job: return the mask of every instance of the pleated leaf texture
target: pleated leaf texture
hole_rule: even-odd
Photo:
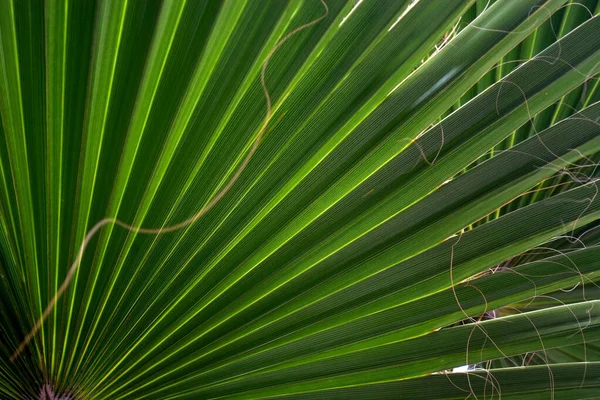
[[[0,399],[599,399],[600,395],[600,200],[598,183],[600,154],[600,1],[596,0],[151,0],[0,0]]]

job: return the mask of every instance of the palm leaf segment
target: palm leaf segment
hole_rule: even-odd
[[[300,1],[27,1],[3,0],[0,16],[0,319],[0,398],[271,398],[404,398],[417,399],[506,398],[594,398],[600,384],[600,298],[596,284],[600,270],[596,223],[600,210],[596,175],[600,148],[600,91],[596,75],[600,70],[600,6],[597,1],[536,0],[458,1]],[[124,220],[131,229],[107,222],[90,240],[67,289],[21,350],[17,350],[58,292],[89,230],[105,218]],[[150,235],[130,227],[147,227],[161,232]],[[466,373],[451,372],[463,364],[472,368]],[[188,220],[174,231],[166,228]]]

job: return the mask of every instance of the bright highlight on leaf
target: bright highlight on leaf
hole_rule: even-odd
[[[321,399],[593,399],[600,390],[600,189],[600,2],[596,0],[427,0],[377,1],[289,0],[151,1],[1,0],[0,23],[0,397],[4,399],[254,399],[258,398]]]

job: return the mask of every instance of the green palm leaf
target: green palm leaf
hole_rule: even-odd
[[[50,0],[45,2],[1,0],[0,34],[0,398],[162,399],[171,398],[404,398],[408,399],[519,398],[592,399],[600,386],[600,316],[598,224],[600,209],[597,180],[600,151],[600,3],[596,1],[539,0],[273,1],[239,0],[210,1]],[[451,371],[466,364],[467,373]]]

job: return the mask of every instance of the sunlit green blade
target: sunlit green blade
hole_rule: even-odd
[[[375,262],[368,268],[364,268],[344,275],[336,281],[329,281],[326,286],[322,287],[317,291],[314,291],[304,299],[294,301],[298,304],[308,304],[320,298],[316,296],[324,296],[325,293],[332,293],[350,285],[354,282],[359,280],[384,268],[385,264]],[[400,253],[390,257],[396,257],[400,260],[404,257],[410,258],[412,255],[416,254],[429,246],[434,245],[465,225],[469,223],[469,220],[452,226],[445,227],[446,231],[441,231],[437,239],[431,235],[435,232],[430,229],[427,232],[427,236],[430,242],[419,240],[406,240],[406,242],[411,242],[419,243],[421,247],[421,250],[417,247],[412,246],[412,248],[402,244],[396,245],[396,248],[402,249]],[[320,244],[317,248],[319,252],[313,255],[309,253],[309,257],[304,257],[305,261],[301,258],[299,259],[306,265],[310,266],[320,259],[324,255],[331,254],[331,247],[329,248],[325,246],[328,242],[332,242],[334,246],[339,246],[340,240],[348,240],[349,235],[353,234],[352,230],[347,228],[342,232],[344,236],[336,237],[334,234],[333,238]],[[277,287],[290,280],[290,278],[306,269],[303,264],[297,263],[292,270],[289,269],[281,273],[275,275],[271,278],[272,284],[271,282],[272,287]],[[376,225],[377,218],[384,221],[390,216],[384,218],[377,216],[385,212],[389,212],[389,208],[384,208],[380,204],[375,213],[368,214],[362,221],[363,226],[369,227],[370,226]],[[529,74],[529,68],[523,68],[516,72],[515,77],[510,76],[512,78],[511,82],[517,83],[517,82],[521,83],[518,79],[519,76],[523,76],[523,85],[526,79],[532,87],[536,87],[534,82],[531,81]],[[523,116],[526,118],[528,114],[527,111],[531,111],[536,106],[536,97],[530,97],[527,106],[522,106],[521,112],[523,112]],[[417,197],[412,200],[408,199],[403,201],[409,204],[416,200],[419,192],[415,189],[411,190],[406,190],[411,185],[406,185],[400,195],[407,197],[405,193]],[[262,291],[257,293],[264,293],[265,291],[264,286],[259,288],[255,291],[251,291],[245,294],[244,301],[240,301],[242,306],[255,301],[250,297],[252,293],[260,290]],[[533,61],[531,67],[537,78],[542,79],[543,76],[538,69],[543,67]],[[448,167],[442,169],[443,165],[443,161],[440,162],[432,167],[430,171],[435,171],[437,167],[442,174],[447,174]],[[279,315],[284,315],[295,307],[293,304],[278,310]],[[396,198],[391,198],[388,202],[396,207],[400,207],[403,203]],[[422,177],[416,174],[415,175],[415,182],[419,182],[420,186],[426,180]],[[519,90],[514,93],[515,97],[513,101],[518,101],[519,97],[522,101],[522,94]],[[568,54],[568,42],[561,43],[564,54]],[[430,151],[436,148],[434,143],[426,147],[424,146],[426,152]],[[449,177],[446,175],[440,175],[437,185],[441,184],[443,180]],[[594,20],[592,24],[587,25],[590,30],[595,29],[594,24],[598,23],[600,20]],[[459,114],[455,118],[463,124],[465,120]],[[449,128],[449,132],[446,136],[447,139],[452,137],[451,134],[456,131]],[[362,225],[356,224],[352,229],[360,231]],[[572,43],[578,42],[578,36],[571,36]],[[491,90],[488,95],[489,97],[496,98],[496,96],[493,90]],[[546,67],[545,62],[543,68],[546,72],[552,74],[551,70]],[[450,122],[445,126],[453,127],[452,123],[452,119],[454,116],[449,117]],[[475,108],[480,108],[477,102],[469,104]],[[493,129],[490,132],[490,137],[493,133],[501,135],[502,131],[495,133]],[[418,158],[420,153],[416,150],[414,150],[415,155],[413,156]],[[580,30],[579,34],[583,35],[587,34],[585,30]],[[544,91],[544,93],[541,97],[540,101],[544,101],[546,96]],[[495,113],[497,108],[492,106],[493,108],[489,113]],[[508,97],[504,97],[505,101],[510,102],[512,98]],[[483,103],[487,102],[485,97],[482,97],[480,101]],[[518,113],[513,112],[510,116],[514,118]],[[225,309],[223,313],[232,311]],[[410,162],[407,162],[408,165],[414,165]],[[569,82],[573,83],[572,79],[569,79]],[[320,276],[320,279],[324,279],[324,276]],[[382,255],[379,259],[384,260]],[[425,137],[433,137],[433,135],[429,136],[423,136]],[[562,78],[566,80],[566,76]],[[396,254],[392,252],[388,254]],[[335,261],[339,263],[339,259]],[[324,263],[324,267],[328,265]],[[553,48],[548,51],[553,51]],[[461,168],[458,166],[457,170]],[[338,271],[333,272],[337,273]]]
[[[549,176],[564,163],[580,158],[584,154],[597,151],[599,127],[583,118],[574,119],[557,125],[541,135],[539,139],[533,138],[517,147],[511,152],[506,152],[444,186],[421,203],[414,205],[411,211],[389,222],[387,227],[376,234],[365,238],[362,248],[381,248],[390,234],[408,235],[397,248],[401,249],[413,240],[418,242],[424,240],[427,236],[412,233],[414,221],[429,227],[423,232],[427,234],[443,229],[453,232],[452,228],[443,227],[450,222],[462,227],[469,222],[469,216],[475,212],[486,213],[485,208],[480,211],[477,207],[487,207],[488,212],[530,187],[545,176]],[[263,330],[259,328],[277,320],[277,315],[286,317],[297,309],[286,307],[252,323],[246,322],[273,306],[273,301],[259,303],[223,324],[192,347],[185,348],[188,353],[194,348],[202,349],[196,356],[203,366],[205,353],[212,360],[227,356],[233,351],[228,348],[218,349],[225,344],[244,336],[243,346],[256,346],[263,336],[265,342],[273,342],[275,333],[285,336],[284,341],[302,337],[306,334],[344,323],[403,302],[412,294],[425,293],[416,283],[416,274],[398,281],[389,274],[384,278],[376,276],[361,283],[357,286],[349,286],[334,297],[324,297],[323,301],[305,309]],[[299,287],[316,283],[322,280],[325,272],[331,273],[335,264],[327,263],[323,269],[316,270],[313,275],[300,280],[293,286],[281,292],[277,296],[292,296]],[[564,141],[564,133],[575,129],[580,132],[580,136],[570,138],[585,142],[586,134],[593,141],[568,155],[561,155],[577,146],[574,142]],[[348,310],[348,312],[315,326],[309,326],[308,331],[298,330],[305,324],[311,324],[337,310]],[[429,220],[425,217],[434,206],[441,215],[450,210],[454,210],[453,220],[439,221],[440,216],[430,215]],[[408,285],[412,281],[415,289],[407,293],[398,292],[398,296],[390,296],[392,290]],[[595,118],[600,111],[600,105],[595,106],[581,113],[588,118]],[[180,356],[174,366],[186,365],[195,355]],[[497,246],[486,249],[484,244],[475,254],[480,257],[488,251],[499,251]],[[479,265],[480,270],[492,266],[493,257],[489,257],[487,262]],[[539,163],[548,157],[559,157],[544,167]],[[519,173],[522,177],[517,186],[510,178]],[[449,264],[445,254],[440,260],[440,268]],[[398,267],[413,270],[420,264],[416,260],[414,266]],[[293,328],[297,331],[291,337],[285,327]],[[355,311],[351,309],[362,303],[368,305]],[[246,325],[244,330],[234,330],[237,324]],[[423,269],[420,276],[427,277],[430,270]],[[190,364],[185,370],[197,369],[197,364]],[[235,343],[235,351],[246,349]],[[207,347],[203,345],[218,338],[216,342]],[[441,286],[429,290],[438,290],[448,283],[441,282]],[[380,297],[382,301],[379,306],[374,300]],[[527,166],[531,171],[530,175],[525,175]],[[488,187],[496,190],[485,192]],[[483,190],[486,196],[479,197]],[[414,250],[409,245],[407,252]],[[215,354],[211,354],[216,349],[220,350]],[[511,222],[507,222],[505,226],[510,226]]]
[[[397,304],[435,292],[450,285],[452,281],[449,277],[449,265],[452,265],[453,279],[457,282],[482,270],[487,263],[491,264],[543,241],[543,236],[550,237],[565,231],[570,221],[564,218],[566,209],[570,209],[572,217],[583,223],[588,217],[581,213],[586,208],[586,212],[597,214],[598,200],[587,207],[583,204],[578,208],[568,197],[580,198],[576,192],[567,192],[559,196],[518,211],[494,222],[464,234],[458,242],[451,240],[421,255],[394,269],[388,270],[386,275],[398,274],[405,281],[398,281],[397,288],[423,279],[422,283],[410,285],[406,290],[398,292],[395,298]],[[250,357],[243,365],[255,366],[257,363]],[[506,248],[497,247],[503,240],[508,244]],[[383,276],[378,281],[385,283],[391,279]],[[323,285],[316,287],[313,292],[319,293]],[[223,373],[218,369],[213,373],[222,377]],[[268,352],[264,354],[257,353],[257,357],[269,356]],[[593,189],[587,188],[588,197],[593,193]],[[495,244],[487,251],[483,250],[491,243]],[[192,366],[186,370],[194,371],[198,367]],[[562,215],[561,219],[553,218],[552,215]],[[339,297],[345,298],[344,292],[340,292]],[[283,341],[291,340],[291,338],[284,337]],[[519,238],[515,237],[515,232],[519,232]],[[177,373],[185,373],[185,368]],[[265,361],[257,364],[266,365]],[[563,212],[556,212],[559,208]],[[348,293],[353,293],[349,288]]]
[[[282,244],[290,241],[289,235],[296,236],[302,228],[306,228],[307,223],[313,222],[311,220],[323,213],[323,211],[332,208],[332,201],[336,202],[343,197],[352,186],[356,185],[356,180],[363,179],[382,167],[377,163],[383,161],[398,151],[393,149],[398,146],[399,137],[393,136],[390,138],[377,147],[375,151],[371,152],[367,158],[356,165],[352,169],[341,181],[336,182],[336,185],[331,187],[316,201],[304,212],[300,216],[296,217],[296,220],[303,223],[289,224],[287,229],[279,231],[275,237],[259,252],[255,252],[251,259],[246,261],[242,269],[234,274],[230,274],[224,282],[219,286],[225,288],[233,282],[245,275],[255,267],[255,263],[279,248]],[[438,73],[435,68],[437,58],[440,57],[439,63],[444,62],[446,56],[451,59],[457,57],[452,53],[442,51],[439,55],[431,60],[431,62],[424,65],[425,69],[421,71],[422,74],[426,74],[430,73],[434,75]],[[448,178],[448,171],[444,172],[441,172],[438,178],[440,180],[437,183],[433,182],[429,183],[430,188],[422,188],[423,194],[416,192],[409,192],[413,199],[415,200],[427,192],[432,190],[438,185]],[[523,102],[523,98],[520,92],[513,93],[513,98],[506,98],[508,108],[515,107],[509,102]],[[399,102],[406,99],[402,93],[409,93],[410,84],[410,80],[406,82],[406,88],[403,92],[402,90],[405,86],[400,87],[400,91],[395,99]],[[205,277],[206,273],[198,277],[203,279],[203,281],[210,282],[215,280],[214,273]],[[289,202],[285,202],[277,205],[283,210],[291,210],[295,207],[290,206]],[[378,223],[372,220],[362,220],[363,227],[365,224],[369,228],[377,224]],[[293,204],[301,199],[303,195],[289,197],[289,201]],[[432,132],[429,137],[433,138],[435,133],[435,139],[439,141],[439,132]],[[524,106],[522,110],[521,118],[527,118],[527,114]],[[324,252],[328,250],[323,244],[318,247],[319,251]],[[313,171],[320,181],[325,175]],[[219,295],[222,289],[218,288],[213,289],[213,293]],[[494,141],[499,140],[487,137],[490,142],[487,146],[493,145]],[[382,124],[380,120],[375,120],[376,116],[374,114],[372,123]],[[244,245],[244,247],[248,247],[258,237],[252,237],[250,243]],[[345,237],[352,237],[348,235],[357,235],[351,230],[349,230]],[[188,288],[184,293],[188,298],[192,288]],[[490,113],[496,113],[496,108],[492,106],[489,109]],[[478,37],[481,32],[477,30],[474,30],[473,35]],[[414,160],[415,155],[419,155],[412,153],[407,156],[413,160]],[[463,132],[455,132],[451,129],[448,131],[457,135]],[[288,274],[296,274],[295,270],[288,270]],[[209,297],[202,303],[206,304],[212,299]],[[540,100],[542,103],[549,100],[541,97]],[[406,134],[407,130],[400,130],[399,133]],[[354,228],[354,232],[358,229],[366,229],[359,226],[360,227]],[[488,96],[496,98],[495,94],[491,93]],[[442,92],[443,96],[448,96],[448,92]],[[389,107],[391,107],[397,103],[391,102]],[[404,201],[410,205],[410,200],[408,199]],[[345,151],[343,146],[338,151]],[[296,190],[302,190],[303,186],[302,185]],[[144,336],[150,331],[146,329]],[[593,26],[589,25],[589,29],[593,29]],[[341,240],[348,240],[342,236]],[[305,267],[300,266],[295,269],[304,268]],[[500,135],[500,132],[496,132],[495,135]],[[274,220],[270,220],[269,223],[272,224]],[[418,73],[413,77],[419,77]],[[340,238],[336,238],[339,244]],[[318,255],[312,255],[313,259]],[[410,130],[409,125],[405,128]],[[333,245],[340,246],[334,242]],[[533,99],[531,104],[535,104]],[[211,263],[208,268],[212,268]],[[358,130],[358,132],[363,132],[362,130]],[[223,261],[216,259],[221,263]],[[442,111],[445,107],[440,108]],[[525,8],[521,11],[525,12]],[[416,80],[414,84],[418,84]],[[430,151],[428,147],[426,151]],[[173,304],[177,306],[177,302]],[[370,127],[370,124],[365,125]],[[457,40],[461,38],[458,36]],[[446,50],[451,48],[447,47]],[[362,129],[367,129],[366,127]]]
[[[38,153],[43,131],[38,132],[43,126],[40,120],[40,104],[37,100],[36,85],[43,70],[32,63],[32,57],[39,48],[40,35],[30,31],[40,28],[32,25],[40,17],[36,5],[15,3],[6,0],[0,22],[0,33],[2,37],[0,52],[0,90],[3,137],[6,148],[6,159],[3,159],[3,171],[5,186],[9,191],[14,191],[13,199],[9,199],[4,209],[11,206],[13,214],[12,218],[14,242],[18,242],[19,254],[18,262],[22,270],[26,271],[25,279],[29,288],[28,295],[21,300],[28,305],[28,315],[32,316],[41,312],[42,306],[40,272],[42,265],[38,260],[39,235],[44,229],[37,225],[42,222],[33,200],[33,187],[39,188],[40,176],[43,180],[43,170],[39,165],[32,174],[30,167],[32,154]],[[29,20],[25,20],[21,30],[16,30],[18,7],[28,9],[33,14]],[[19,54],[17,41],[21,35],[30,36],[34,39],[26,42],[29,50],[25,55]],[[41,349],[36,349],[39,358],[44,349],[43,344]],[[43,165],[43,158],[34,162]],[[10,204],[11,200],[15,201],[14,209]],[[29,324],[33,323],[35,318],[29,318]],[[7,185],[9,179],[12,184],[11,189]],[[27,79],[25,88],[22,79]],[[42,329],[42,342],[45,334]],[[11,173],[11,178],[5,176]]]
[[[584,398],[597,389],[598,289],[600,142],[600,5],[598,0],[455,0],[344,1],[298,0],[152,1],[0,0],[0,287],[0,398],[264,398],[296,395],[309,398],[386,396],[403,389],[407,398],[491,398],[491,387],[502,381],[506,398]],[[63,282],[89,229],[108,216],[124,223],[104,225],[89,241],[73,280],[43,323],[35,325]],[[463,365],[493,368],[500,380],[474,375],[473,393],[463,391],[467,375],[427,375]],[[159,229],[187,220],[178,230],[148,235],[126,224]],[[564,374],[552,390],[545,362]],[[590,382],[573,384],[575,375],[590,366]],[[528,365],[518,379],[513,365]]]
[[[207,388],[193,392],[199,396],[211,397],[228,396],[234,398],[248,398],[265,397],[300,391],[312,391],[349,385],[364,384],[414,377],[427,371],[446,369],[460,365],[478,362],[484,359],[496,358],[500,355],[511,355],[527,349],[533,350],[548,349],[561,345],[600,341],[600,311],[593,312],[600,304],[592,303],[582,303],[572,306],[562,306],[531,313],[482,322],[478,326],[467,325],[438,331],[422,337],[365,350],[349,355],[323,359],[312,365],[295,365],[293,360],[265,370],[256,365],[257,372],[220,383],[214,380],[206,382]],[[235,396],[231,394],[244,391],[249,393]],[[432,344],[444,343],[443,349]],[[179,386],[185,391],[185,382]]]
[[[541,400],[552,398],[560,400],[594,399],[599,389],[600,363],[596,362],[587,365],[575,364],[561,364],[520,368],[509,368],[500,370],[476,371],[469,371],[469,374],[461,373],[438,374],[415,379],[362,386],[350,386],[342,388],[277,397],[287,399],[337,399],[341,398],[364,399],[397,399],[399,394],[408,398],[418,400],[444,400],[448,399],[462,400],[469,396],[480,398],[524,399]],[[186,396],[175,396],[171,398],[186,398]]]

